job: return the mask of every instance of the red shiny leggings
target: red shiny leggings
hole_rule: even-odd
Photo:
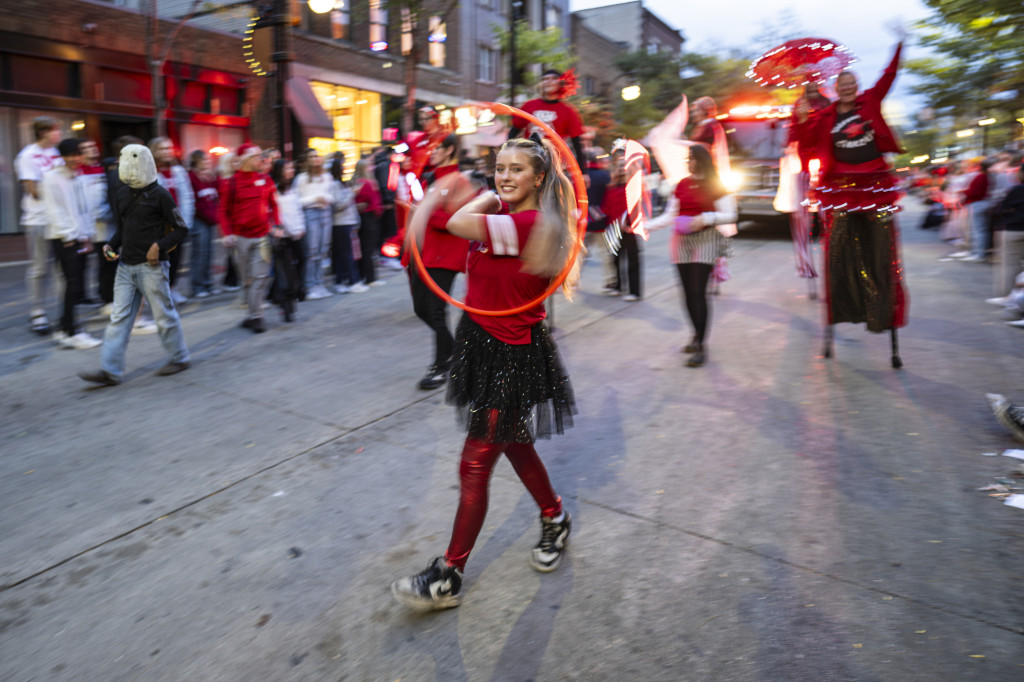
[[[541,509],[542,515],[551,518],[559,516],[562,511],[562,501],[552,488],[547,472],[533,445],[526,443],[494,443],[467,437],[461,457],[460,470],[460,500],[455,519],[452,536],[445,558],[448,564],[463,569],[482,527],[487,512],[489,479],[499,457],[504,453],[528,491]]]

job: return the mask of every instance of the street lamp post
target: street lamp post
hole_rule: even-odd
[[[294,60],[292,28],[288,0],[274,0],[273,16],[271,22],[274,27],[274,51],[271,58],[275,65],[275,107],[277,115],[279,149],[284,158],[291,158],[292,154],[291,128],[288,108],[286,104],[286,91],[288,79],[290,75],[290,63]]]

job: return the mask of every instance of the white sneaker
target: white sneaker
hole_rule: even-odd
[[[360,282],[354,284],[349,287],[349,291],[352,293],[363,293],[369,290],[368,286]]]
[[[640,300],[640,297],[635,295],[630,294],[623,297],[623,301],[628,302],[634,302]]]
[[[1020,328],[1024,328],[1024,319],[1019,320],[1011,321],[1006,322],[1007,325]]]
[[[172,289],[171,292],[171,299],[175,305],[182,305],[188,301],[188,298],[179,292]]]
[[[158,327],[153,320],[146,318],[138,318],[133,327],[132,334],[147,335],[157,333]]]
[[[320,300],[331,296],[332,295],[327,289],[320,285],[314,286],[307,294],[306,300]]]
[[[384,286],[386,283],[386,281],[378,279],[371,282],[370,282],[368,286],[375,287]]]
[[[401,263],[398,259],[386,258],[383,261],[384,268],[385,267],[392,270],[400,271],[405,269],[401,264]]]
[[[70,338],[73,348],[78,349],[88,349],[97,347],[102,345],[102,340],[94,337],[83,331]]]
[[[983,262],[988,261],[986,257],[978,255],[969,255],[961,259],[962,262]]]
[[[203,299],[207,298],[211,296],[211,292],[207,290],[200,290],[194,294],[194,298],[199,299]]]
[[[997,306],[1006,306],[1010,303],[1007,297],[1003,296],[1004,297],[994,297],[985,299],[986,303]]]
[[[946,257],[954,259],[960,259],[965,258],[971,255],[971,251],[961,250],[963,251],[958,251],[947,255]]]
[[[59,346],[64,347],[70,347],[68,344],[71,337],[63,332],[58,330],[54,332],[51,337],[54,342]]]
[[[350,293],[350,286],[342,284],[335,285],[335,292],[339,294],[346,294]]]

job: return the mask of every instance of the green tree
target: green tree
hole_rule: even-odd
[[[932,56],[907,61],[907,69],[919,76],[921,82],[913,87],[913,91],[924,96],[938,113],[966,121],[992,115],[1002,123],[1012,123],[1024,106],[1024,41],[1020,37],[1020,30],[1024,23],[1024,5],[1018,0],[988,0],[984,2],[969,0],[923,0],[932,10],[932,15],[919,23],[920,43],[934,52]],[[998,143],[1007,136],[1008,125],[993,126],[993,141]]]
[[[551,27],[541,30],[529,29],[526,20],[517,21],[515,32],[515,58],[518,74],[517,81],[522,90],[517,88],[517,93],[527,90],[535,85],[539,77],[537,70],[529,67],[537,65],[545,69],[550,68],[563,72],[575,66],[576,59],[569,49],[563,34],[559,28]],[[509,55],[511,48],[511,33],[506,26],[492,24],[491,28],[496,44],[501,46],[503,55]],[[509,99],[510,92],[507,88],[502,94],[505,99]]]
[[[750,66],[751,58],[736,50],[731,50],[721,54],[685,53],[680,61],[684,92],[691,101],[705,95],[714,98],[720,111],[725,111],[734,106],[751,103],[778,103],[778,98],[772,92],[758,85],[744,75]]]

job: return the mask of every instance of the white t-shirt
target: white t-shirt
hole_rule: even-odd
[[[25,147],[18,155],[15,160],[15,166],[17,177],[19,181],[27,180],[34,181],[38,192],[44,173],[63,163],[59,153],[56,147],[43,149],[36,142]],[[21,225],[47,225],[47,220],[44,205],[41,200],[34,198],[30,193],[24,192],[22,199],[21,207],[22,211]]]

